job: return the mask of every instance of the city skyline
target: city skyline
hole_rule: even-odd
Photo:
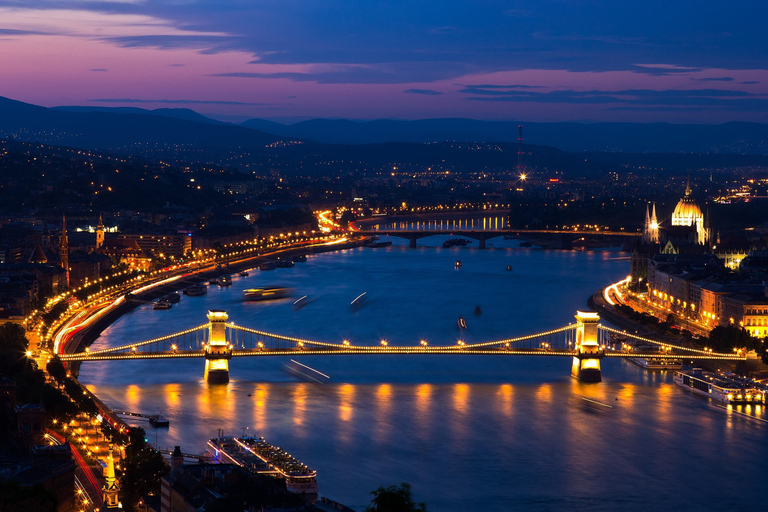
[[[762,58],[767,49],[759,26],[766,8],[754,2],[738,10],[722,10],[715,2],[654,3],[609,5],[563,2],[446,2],[372,4],[355,2],[308,6],[295,2],[249,4],[233,0],[172,3],[149,0],[79,1],[73,2],[0,0],[0,63],[6,71],[0,95],[41,105],[135,106],[145,108],[186,107],[220,119],[237,121],[255,117],[288,120],[316,117],[344,117],[353,119],[455,117],[541,121],[656,121],[706,123],[734,121],[765,122],[768,105],[768,72]]]

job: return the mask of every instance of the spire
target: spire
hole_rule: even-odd
[[[96,248],[98,249],[104,245],[105,237],[105,228],[103,222],[102,216],[100,213],[98,224],[96,230]]]
[[[657,218],[656,211],[655,203],[653,203],[651,216],[650,221],[650,243],[659,243],[659,227]]]
[[[107,461],[107,466],[105,474],[105,483],[103,489],[106,509],[115,509],[122,508],[120,504],[118,495],[120,488],[119,484],[115,476],[114,460],[113,453],[113,445],[110,444],[109,449],[109,453]]]
[[[686,185],[685,194],[686,197],[690,197],[692,193],[692,191],[690,185],[690,176],[688,176]]]

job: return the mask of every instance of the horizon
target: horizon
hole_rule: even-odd
[[[309,5],[297,2],[245,4],[236,0],[188,0],[183,6],[158,0],[77,0],[70,2],[46,0],[0,0],[0,63],[5,71],[0,95],[43,106],[185,107],[215,119],[303,120],[321,118],[362,120],[458,118],[526,122],[620,122],[688,124],[720,124],[732,121],[768,122],[768,43],[760,35],[768,7],[756,1],[729,11],[714,1],[602,5],[561,2],[557,0],[511,2],[494,0],[477,5],[465,1],[365,3],[342,0],[333,5]]]

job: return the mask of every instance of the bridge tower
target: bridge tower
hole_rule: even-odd
[[[105,483],[103,487],[104,503],[103,509],[109,510],[114,509],[122,509],[122,506],[119,502],[119,496],[120,487],[115,475],[114,459],[113,454],[113,445],[110,443],[105,478]]]
[[[576,346],[577,354],[573,357],[572,372],[572,376],[583,382],[601,382],[601,370],[600,361],[603,355],[597,340],[597,328],[599,319],[599,315],[595,312],[587,312],[577,311],[575,317],[577,321],[576,340]]]
[[[209,310],[207,317],[209,321],[209,338],[208,343],[205,348],[205,379],[210,383],[225,383],[229,382],[229,374],[228,363],[232,356],[232,348],[226,339],[226,323],[228,316],[226,312],[221,310]]]

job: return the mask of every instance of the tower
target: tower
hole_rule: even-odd
[[[646,207],[646,214],[642,238],[642,242],[646,244],[651,244],[658,243],[659,239],[658,226],[656,215],[655,202],[653,206],[652,214],[650,214],[648,204]]]
[[[62,267],[65,271],[66,279],[66,287],[69,288],[70,284],[70,275],[68,263],[68,256],[69,250],[65,216],[62,216],[62,228],[60,240],[60,263]]]
[[[104,245],[105,235],[105,229],[103,223],[102,215],[100,213],[98,224],[96,230],[96,248],[98,249]]]
[[[204,378],[210,383],[225,383],[229,382],[229,376],[228,363],[232,356],[232,346],[226,341],[226,323],[228,316],[225,311],[217,310],[209,310],[207,317],[209,321],[209,337],[208,342],[205,348],[205,371]]]
[[[171,471],[183,465],[184,461],[183,455],[180,449],[180,446],[175,446],[171,456]]]
[[[517,163],[517,167],[516,169],[518,174],[524,174],[523,159],[523,126],[519,124],[518,129],[518,140]]]
[[[573,356],[572,371],[572,376],[577,379],[583,382],[601,382],[601,369],[600,360],[604,354],[597,341],[599,315],[594,312],[586,312],[578,311],[576,317],[577,321],[576,338],[576,347],[577,353]]]
[[[109,453],[107,461],[107,466],[105,474],[105,483],[103,488],[104,500],[104,505],[103,509],[118,509],[123,508],[119,502],[119,493],[120,487],[115,475],[113,452],[113,445],[110,444],[109,449]]]

